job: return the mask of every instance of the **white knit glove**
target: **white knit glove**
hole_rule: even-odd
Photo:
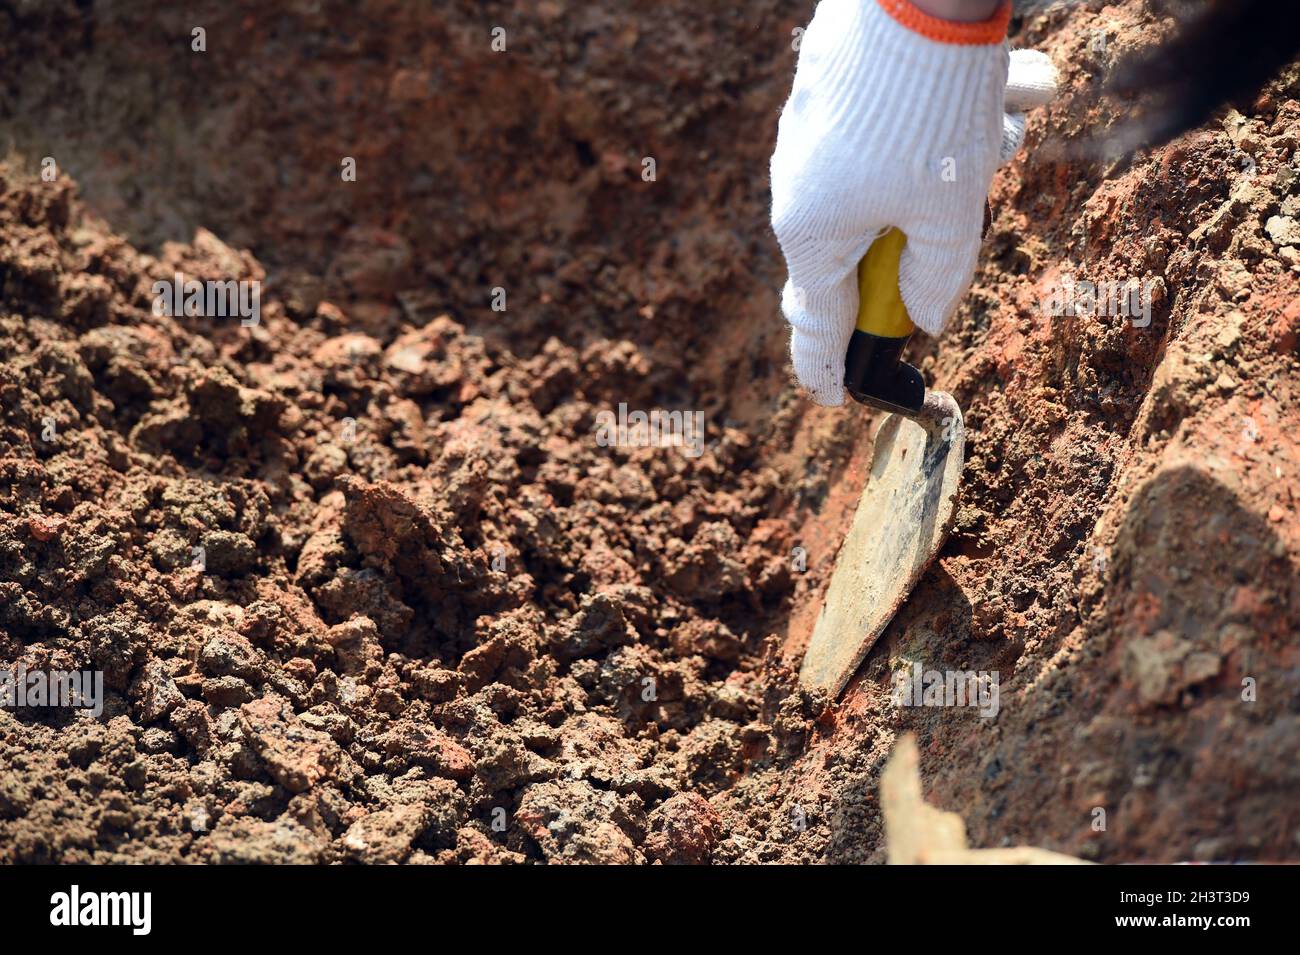
[[[1046,55],[1033,51],[1007,52],[1005,37],[1011,4],[1005,0],[993,18],[982,23],[957,23],[928,16],[906,0],[822,0],[804,35],[791,95],[781,115],[771,167],[772,222],[789,270],[781,307],[792,328],[791,353],[796,376],[817,404],[841,405],[845,354],[855,323],[858,300],[856,265],[877,236],[894,225],[908,237],[900,263],[900,291],[913,323],[932,335],[941,332],[973,279],[987,193],[996,166],[1020,148],[1026,124],[1021,110],[1047,102],[1056,92],[1056,72]]]

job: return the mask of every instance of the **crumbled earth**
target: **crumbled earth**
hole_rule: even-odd
[[[797,690],[795,673],[871,456],[871,413],[811,407],[788,381],[777,298],[783,270],[766,221],[766,162],[795,59],[791,41],[813,7],[758,0],[728,12],[670,4],[324,2],[280,12],[250,0],[154,10],[69,2],[10,4],[0,25],[0,108],[15,149],[0,171],[0,656],[7,667],[103,671],[106,697],[100,718],[54,709],[0,709],[0,860],[10,862],[703,863],[885,860],[878,777],[896,739],[915,733],[927,803],[962,816],[972,848],[1029,845],[1103,862],[1300,858],[1300,376],[1300,72],[1168,148],[1117,159],[1098,146],[1126,108],[1099,95],[1108,69],[1171,27],[1158,3],[1026,4],[1013,21],[1013,43],[1047,50],[1063,72],[1061,100],[1030,120],[1029,147],[998,175],[977,284],[944,337],[912,346],[926,377],[965,409],[968,455],[955,533],[838,702]],[[1000,712],[892,706],[892,673],[913,664],[1000,673]],[[1048,315],[1041,302],[1063,275],[1147,280],[1156,291],[1149,325],[1122,316]],[[705,448],[607,446],[596,440],[596,416],[620,405],[704,412]],[[154,314],[154,281],[262,281],[261,319]]]

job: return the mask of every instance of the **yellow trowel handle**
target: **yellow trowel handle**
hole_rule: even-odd
[[[903,338],[911,335],[915,328],[909,317],[899,289],[899,271],[901,252],[907,240],[898,228],[892,228],[874,241],[858,265],[859,305],[855,329],[865,333],[890,338]]]
[[[859,306],[855,328],[846,354],[844,383],[847,391],[857,401],[880,409],[913,416],[919,413],[924,401],[925,387],[919,371],[899,359],[903,348],[915,328],[902,301],[899,285],[899,265],[906,238],[898,228],[892,228],[875,240],[858,265]]]

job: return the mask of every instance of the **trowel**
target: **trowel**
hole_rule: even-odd
[[[918,370],[900,359],[904,346],[915,329],[899,293],[899,261],[907,237],[893,228],[875,240],[858,266],[859,309],[845,364],[845,386],[852,399],[889,413],[876,432],[869,478],[840,551],[800,672],[800,683],[807,688],[824,688],[836,699],[942,546],[952,526],[964,453],[964,425],[960,408],[950,394],[927,389]]]

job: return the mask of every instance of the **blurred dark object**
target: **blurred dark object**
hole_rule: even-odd
[[[1173,38],[1123,63],[1110,83],[1109,92],[1122,95],[1147,94],[1149,98],[1120,140],[1132,148],[1160,146],[1184,132],[1204,124],[1218,108],[1230,104],[1245,104],[1300,53],[1300,3],[1292,0],[1157,0],[1152,7],[1182,21]]]

